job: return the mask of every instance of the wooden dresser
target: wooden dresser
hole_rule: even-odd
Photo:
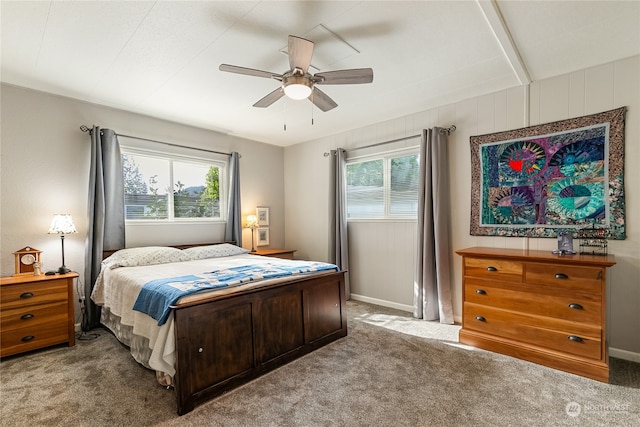
[[[75,336],[73,292],[74,279],[79,275],[73,272],[69,274],[45,276],[26,275],[0,278],[0,358],[56,344],[67,343],[72,347],[75,343]]]
[[[555,255],[548,251],[505,249],[475,247],[456,251],[463,259],[463,324],[459,336],[462,343],[497,352],[604,382],[609,382],[609,369],[606,339],[606,268],[615,265],[615,256],[573,255]]]

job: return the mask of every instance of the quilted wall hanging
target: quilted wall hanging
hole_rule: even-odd
[[[472,183],[471,235],[486,236],[556,237],[559,230],[575,231],[581,228],[594,227],[607,229],[610,239],[625,239],[624,180],[624,126],[625,106],[611,111],[504,132],[471,137]]]

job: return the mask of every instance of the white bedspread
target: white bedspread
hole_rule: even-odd
[[[111,269],[103,267],[102,275],[98,278],[91,296],[92,300],[98,305],[107,307],[111,313],[119,317],[122,324],[133,327],[133,333],[148,339],[152,351],[148,364],[151,368],[174,377],[175,373],[175,345],[174,320],[172,315],[163,326],[157,326],[157,321],[145,314],[132,309],[140,290],[145,283],[157,279],[210,271],[215,269],[237,267],[248,264],[261,264],[290,263],[292,260],[282,260],[275,258],[246,254],[225,257],[172,263],[130,267],[123,267]],[[178,303],[200,299],[211,293],[222,294],[232,293],[242,289],[266,286],[275,282],[288,280],[291,278],[281,278],[257,282],[252,282],[235,287],[205,291],[182,298]]]

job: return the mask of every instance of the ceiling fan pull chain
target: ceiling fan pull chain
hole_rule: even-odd
[[[285,99],[285,102],[283,104],[283,122],[283,130],[286,131],[286,107],[287,103]]]

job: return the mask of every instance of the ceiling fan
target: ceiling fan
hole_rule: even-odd
[[[302,99],[307,98],[321,110],[325,112],[337,107],[337,103],[325,93],[315,86],[324,84],[328,85],[372,83],[373,79],[373,70],[369,68],[350,69],[324,72],[317,73],[313,75],[308,72],[312,57],[314,46],[313,42],[296,36],[288,35],[288,50],[289,62],[291,69],[281,74],[265,71],[226,64],[221,64],[218,70],[238,74],[275,79],[282,82],[281,86],[268,94],[253,105],[254,107],[265,108],[269,106],[285,95],[293,99]]]

